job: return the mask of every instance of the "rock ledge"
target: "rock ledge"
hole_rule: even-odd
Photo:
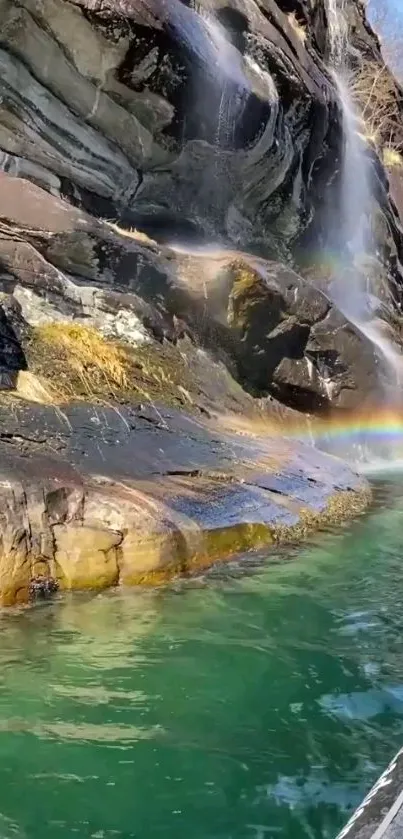
[[[0,406],[0,452],[2,464],[0,490],[0,604],[9,605],[28,601],[32,582],[38,578],[54,579],[61,590],[100,589],[116,585],[159,584],[178,574],[187,574],[250,550],[303,538],[314,529],[340,521],[363,511],[370,497],[369,485],[344,463],[293,440],[266,436],[242,436],[216,428],[213,423],[160,407],[118,409],[78,404],[59,409],[14,401],[12,415]],[[1,431],[7,416],[7,434]]]

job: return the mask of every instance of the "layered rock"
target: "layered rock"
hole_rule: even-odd
[[[273,0],[261,6],[251,0],[241,14],[236,4],[200,4],[197,12],[178,0],[120,3],[68,2],[64,0],[24,0],[16,5],[12,0],[2,0],[0,47],[2,106],[0,117],[0,142],[3,169],[34,180],[45,188],[85,204],[99,214],[157,227],[162,223],[185,228],[193,226],[205,234],[224,235],[244,245],[254,242],[285,253],[311,206],[310,186],[318,160],[333,160],[337,107],[332,85],[320,55],[312,49]]]
[[[367,496],[365,485],[351,472],[296,443],[281,443],[278,437],[243,444],[225,429],[254,431],[258,422],[270,438],[267,421],[296,424],[294,411],[325,414],[370,406],[382,388],[383,360],[370,341],[329,299],[327,277],[320,258],[327,246],[328,210],[336,208],[343,143],[342,117],[334,78],[327,68],[329,37],[325,6],[305,0],[200,0],[198,4],[168,0],[0,0],[0,284],[0,442],[4,467],[0,600],[10,602],[25,598],[32,578],[54,578],[67,588],[164,577],[297,532],[331,512],[337,486],[346,491],[341,509],[358,510]],[[373,273],[378,315],[387,319],[393,342],[399,343],[403,236],[386,173],[373,147],[366,145],[372,171],[374,255],[361,270]],[[353,0],[347,4],[354,52],[381,62],[379,44],[365,22],[361,6]],[[191,238],[220,245],[185,252],[171,242]],[[213,520],[207,506],[212,496],[218,512]]]
[[[195,232],[206,236],[223,237],[241,246],[283,258],[295,253],[303,231],[314,223],[315,237],[324,194],[335,180],[342,146],[341,116],[333,81],[326,68],[327,48],[326,14],[318,4],[249,0],[248,4],[203,0],[195,10],[179,0],[157,0],[101,3],[88,0],[73,3],[66,0],[2,0],[0,46],[2,105],[0,115],[0,165],[6,171],[29,178],[55,194],[61,194],[101,215],[160,230]],[[355,46],[382,61],[378,42],[363,20],[362,12],[352,0],[349,6]],[[388,219],[388,236],[396,243],[395,215],[381,189],[379,199]]]
[[[325,245],[329,209],[335,206],[343,137],[337,91],[326,67],[329,40],[325,7],[310,2],[265,0],[265,3],[203,0],[195,10],[182,1],[108,2],[53,0],[1,0],[0,61],[1,65],[0,164],[5,171],[23,176],[103,217],[139,225],[171,239],[177,233],[219,238],[278,260],[296,257],[305,270],[320,246]],[[384,276],[378,283],[381,296],[391,299],[385,288],[392,285],[392,304],[401,303],[402,236],[384,172],[374,154],[373,177],[378,217],[375,246],[380,260],[371,270]],[[380,66],[382,58],[378,41],[366,22],[360,5],[351,0],[346,7],[350,22],[352,59],[363,54]]]
[[[28,182],[2,175],[0,197],[0,214],[7,213],[0,240],[0,257],[8,274],[8,307],[14,310],[10,323],[15,326],[15,306],[27,328],[21,338],[21,352],[27,352],[31,371],[46,374],[26,330],[44,324],[78,322],[100,329],[103,334],[137,345],[160,341],[173,345],[186,340],[184,351],[190,356],[192,346],[206,349],[212,361],[205,361],[205,368],[218,361],[254,397],[275,396],[279,402],[301,410],[323,412],[332,408],[350,410],[373,402],[379,390],[383,359],[377,357],[372,343],[344,317],[327,296],[282,264],[228,251],[187,253],[161,248],[146,237],[134,234],[129,236],[48,194]]]

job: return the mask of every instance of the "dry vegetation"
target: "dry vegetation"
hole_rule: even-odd
[[[403,127],[401,94],[392,74],[386,65],[380,66],[377,62],[367,59],[363,59],[353,78],[351,87],[354,100],[360,112],[366,138],[374,143],[384,159],[385,165],[394,167],[402,165],[403,143]]]
[[[289,24],[292,28],[297,36],[301,41],[304,44],[307,36],[307,32],[305,27],[299,22],[296,16],[295,12],[292,12],[287,15]]]
[[[110,221],[106,221],[106,224],[116,233],[127,238],[137,241],[143,244],[150,245],[156,245],[157,243],[145,233],[134,228],[125,228],[121,227],[116,223]]]
[[[128,361],[124,350],[113,342],[106,339],[94,328],[80,324],[58,322],[37,327],[35,337],[36,341],[48,355],[50,367],[55,356],[65,364],[65,376],[61,370],[60,380],[52,383],[54,388],[60,390],[61,395],[68,395],[66,384],[72,375],[82,383],[83,389],[89,395],[107,389],[111,391],[117,388],[125,389],[127,385],[127,369]]]
[[[127,404],[137,402],[151,403],[155,400],[164,404],[192,407],[194,390],[198,394],[198,384],[186,360],[178,348],[170,344],[162,345],[156,342],[135,347],[104,336],[96,329],[81,323],[58,322],[39,326],[34,329],[29,344],[26,349],[30,371],[19,378],[16,395],[44,404],[63,404],[71,401],[82,400],[100,404]]]
[[[384,164],[387,169],[399,169],[403,168],[403,154],[390,147],[385,147],[383,150],[383,160]]]
[[[27,401],[45,405],[55,405],[59,400],[58,395],[46,380],[27,370],[21,370],[18,374],[15,395]]]

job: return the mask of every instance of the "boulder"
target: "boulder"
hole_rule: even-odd
[[[211,253],[181,258],[178,273],[192,300],[199,302],[199,336],[214,351],[218,346],[235,360],[239,379],[245,389],[257,396],[270,393],[282,403],[297,409],[317,413],[336,409],[349,410],[371,404],[381,392],[382,370],[385,360],[377,354],[374,344],[340,312],[325,294],[285,265],[249,257],[239,253]],[[193,330],[197,330],[197,322],[192,321]]]
[[[234,283],[229,300],[229,322],[240,332],[240,368],[243,380],[251,383],[259,393],[265,390],[272,393],[282,402],[307,411],[318,412],[332,408],[351,409],[373,400],[378,388],[377,360],[372,343],[361,334],[324,295],[289,269],[274,263],[266,263],[260,271],[253,271],[240,267],[235,269]]]

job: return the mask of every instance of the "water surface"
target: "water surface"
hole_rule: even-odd
[[[222,567],[206,577],[157,592],[129,592],[70,598],[31,610],[0,616],[0,839],[65,839],[69,837],[170,839],[331,839],[403,742],[403,479],[397,475],[379,485],[376,508],[343,531],[317,537],[314,544],[292,554],[288,551],[275,557]]]

